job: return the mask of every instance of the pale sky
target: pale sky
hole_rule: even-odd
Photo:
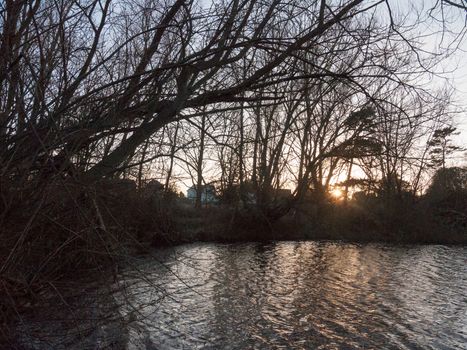
[[[443,37],[439,34],[427,37],[423,45],[427,50],[432,52],[446,47],[453,42],[457,44],[449,46],[452,51],[451,55],[442,65],[437,71],[445,70],[447,73],[442,75],[449,80],[448,84],[452,86],[453,92],[453,109],[460,111],[454,118],[454,126],[457,127],[460,134],[454,137],[454,141],[457,146],[461,146],[467,149],[467,30],[465,30],[467,23],[467,14],[461,10],[451,7],[445,7],[445,25],[448,32],[443,32]],[[416,14],[418,10],[426,12],[430,6],[433,6],[434,1],[417,0],[413,1],[399,0],[389,0],[398,6],[402,12]],[[423,34],[427,34],[443,30],[442,22],[428,21],[426,25],[421,29]],[[454,162],[457,163],[462,162],[467,165],[467,156],[460,155]],[[457,36],[449,35],[449,31],[456,33],[463,33],[465,36]],[[436,79],[432,84],[437,84]]]
[[[459,115],[458,116],[456,121],[460,135],[456,137],[456,142],[458,142],[458,145],[467,148],[467,40],[464,40],[463,45],[463,51],[459,51],[457,55],[460,61],[460,65],[457,71],[454,75],[454,85],[456,89],[456,98],[460,106],[461,106],[465,109],[464,112]]]
[[[453,138],[455,145],[467,148],[467,34],[464,30],[466,36],[455,39],[444,32],[444,36],[437,34],[430,36],[425,36],[425,40],[420,42],[420,46],[428,51],[433,52],[446,47],[448,43],[456,42],[455,50],[452,50],[451,56],[442,63],[436,70],[439,73],[443,71],[446,72],[439,75],[448,80],[440,78],[432,80],[433,88],[446,84],[452,88],[453,92],[453,100],[454,104],[453,109],[459,111],[454,120],[454,126],[457,127],[460,134]],[[408,15],[406,18],[410,21],[417,21],[417,13],[427,15],[429,7],[434,5],[435,1],[415,0],[411,1],[403,0],[389,0],[391,7],[394,11],[394,16],[397,13],[402,16]],[[462,32],[463,29],[467,22],[467,15],[458,9],[446,8],[445,13],[447,21],[447,28],[455,32]],[[441,22],[432,21],[428,20],[425,24],[415,29],[422,35],[439,32],[443,29]],[[466,154],[459,154],[458,158],[452,160],[452,165],[461,164],[467,165],[467,152],[463,152]],[[184,192],[189,185],[191,181],[189,180],[185,183],[179,183],[179,186]],[[384,13],[387,8],[381,7],[376,11],[381,11]],[[444,38],[440,46],[441,38]]]
[[[396,23],[403,21],[408,27],[412,24],[417,24],[412,30],[413,35],[420,35],[418,47],[429,52],[445,55],[447,48],[451,54],[433,69],[439,77],[433,77],[425,86],[429,89],[435,89],[446,85],[453,93],[452,97],[453,101],[452,109],[458,112],[454,118],[453,122],[460,134],[453,138],[456,145],[467,148],[467,23],[467,13],[455,7],[444,5],[441,13],[440,2],[435,0],[387,0]],[[388,19],[387,6],[380,6],[375,10],[380,16],[381,20]],[[467,166],[467,156],[460,154],[452,165],[462,162]],[[436,3],[437,7],[434,11],[430,11]],[[463,32],[464,36],[458,34]]]

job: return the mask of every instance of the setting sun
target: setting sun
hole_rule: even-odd
[[[335,188],[330,191],[331,196],[337,199],[342,199],[343,197],[343,192],[342,190],[338,188]]]
[[[108,348],[195,349],[349,348],[362,349],[434,348],[467,349],[467,0],[0,0],[0,349]]]

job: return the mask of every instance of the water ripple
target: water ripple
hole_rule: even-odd
[[[405,246],[374,244],[363,245],[325,242],[281,242],[270,244],[195,244],[157,250],[152,257],[136,260],[122,273],[111,298],[125,322],[117,327],[125,335],[125,346],[130,349],[467,349],[467,248],[440,246]],[[102,343],[95,334],[96,340],[87,347],[81,343],[77,348],[98,348]],[[36,341],[34,348],[49,348]]]
[[[158,259],[174,273],[169,273],[147,260],[144,267],[150,279],[157,280],[172,297],[151,305],[152,296],[133,293],[145,285],[134,285],[125,297],[132,298],[132,305],[147,304],[150,311],[143,316],[150,319],[146,332],[157,349],[201,348],[210,349],[262,349],[266,348],[287,349],[375,349],[467,349],[467,285],[466,248],[437,246],[397,246],[373,244],[363,245],[336,243],[283,242],[268,245],[256,244],[218,245],[214,244],[191,245],[157,251]],[[137,348],[141,340],[129,339],[129,348]]]

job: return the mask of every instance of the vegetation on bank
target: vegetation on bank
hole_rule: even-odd
[[[0,1],[0,340],[11,335],[10,324],[51,294],[60,294],[62,282],[99,272],[112,279],[119,261],[129,254],[158,245],[201,240],[221,241],[318,238],[460,243],[465,241],[465,169],[453,170],[447,166],[463,148],[455,145],[453,116],[460,112],[451,89],[428,84],[465,37],[465,4],[460,0],[421,2],[417,15],[409,16],[388,2],[295,0],[285,1],[131,1],[99,0],[71,1]],[[189,178],[194,189],[194,204],[178,197],[172,189]],[[216,182],[220,204],[204,206],[202,188]],[[429,34],[437,41],[433,52],[426,51]],[[342,199],[328,196],[335,186],[343,191]],[[453,188],[443,172],[452,172],[458,186]],[[425,189],[434,170],[438,172],[425,195]],[[290,196],[285,196],[282,187],[294,187]]]
[[[220,196],[218,204],[207,204],[197,207],[195,202],[182,197],[172,190],[167,191],[155,180],[138,189],[132,180],[103,180],[92,186],[85,186],[61,179],[39,191],[4,183],[3,199],[14,204],[3,218],[1,253],[4,257],[0,289],[1,313],[4,337],[10,334],[7,326],[12,318],[34,308],[35,303],[53,294],[64,280],[80,278],[101,271],[112,279],[119,261],[129,254],[148,251],[154,247],[199,241],[225,242],[316,239],[358,241],[379,241],[403,243],[467,244],[467,169],[455,167],[439,169],[425,195],[417,196],[408,191],[386,192],[387,184],[382,183],[378,192],[356,191],[350,199],[312,191],[300,202],[294,202],[292,197],[271,201],[267,205],[235,199],[235,189]],[[36,210],[38,203],[42,206],[40,211]],[[24,222],[29,230],[24,231]],[[37,186],[31,181],[30,186]]]
[[[380,180],[374,183],[353,179],[334,185],[340,188],[338,196],[329,187],[325,192],[311,187],[299,201],[293,195],[278,197],[273,190],[259,201],[250,184],[244,184],[245,193],[241,193],[241,186],[235,185],[218,193],[216,203],[202,203],[188,199],[154,180],[145,182],[139,187],[135,181],[127,179],[103,179],[88,186],[71,178],[55,177],[47,182],[38,177],[18,183],[4,178],[0,180],[2,223],[0,254],[2,261],[0,279],[0,316],[2,339],[14,334],[10,329],[11,321],[30,311],[43,300],[58,293],[66,281],[105,275],[109,280],[115,277],[118,263],[129,255],[150,251],[154,247],[201,241],[229,242],[283,240],[342,240],[358,242],[376,241],[406,243],[467,244],[467,167],[442,167],[437,170],[426,192],[422,195],[415,195],[401,179]]]
[[[426,194],[422,196],[416,196],[406,190],[400,194],[380,192],[374,193],[356,192],[352,198],[347,200],[329,193],[322,194],[312,193],[303,201],[287,211],[284,215],[274,218],[268,216],[269,210],[260,209],[255,205],[210,205],[197,209],[192,207],[192,204],[180,199],[175,208],[173,227],[177,230],[171,243],[198,241],[217,241],[224,242],[278,240],[317,239],[342,240],[360,242],[375,241],[384,242],[409,243],[467,244],[467,169],[454,167],[438,170]],[[287,203],[271,204],[274,209]]]

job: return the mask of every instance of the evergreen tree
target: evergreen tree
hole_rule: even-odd
[[[449,126],[444,128],[435,130],[433,137],[428,143],[428,145],[430,148],[431,166],[435,168],[446,168],[446,162],[449,156],[455,153],[463,150],[463,148],[455,145],[452,142],[452,136],[460,134],[456,131],[456,127]]]

